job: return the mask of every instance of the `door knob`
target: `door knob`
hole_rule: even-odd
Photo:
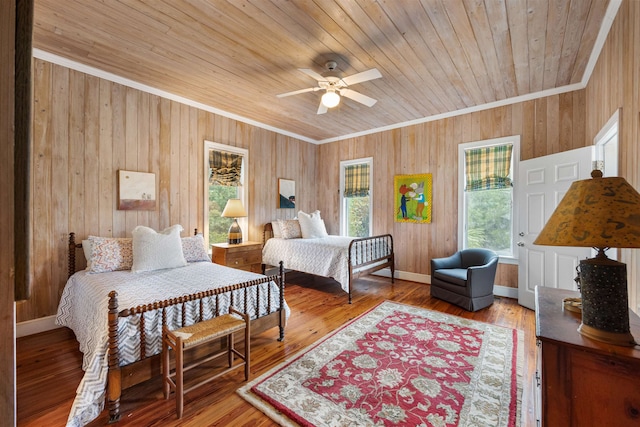
[[[525,246],[524,242],[521,241],[517,243],[517,247],[518,246],[522,247]]]
[[[525,234],[524,232],[519,232],[519,236],[523,237]]]

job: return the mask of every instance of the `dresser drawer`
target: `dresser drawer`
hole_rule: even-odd
[[[262,244],[255,242],[244,242],[240,244],[227,244],[225,243],[212,245],[212,262],[234,268],[260,273],[262,260]]]
[[[253,249],[255,250],[241,251],[243,252],[228,253],[226,259],[225,265],[232,267],[240,267],[252,264],[261,263],[261,249]]]

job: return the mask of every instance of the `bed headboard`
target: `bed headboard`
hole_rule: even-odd
[[[82,243],[76,243],[75,238],[75,233],[70,231],[69,235],[68,250],[68,279],[76,272],[76,250],[82,248]],[[198,229],[194,227],[194,236],[198,234]]]
[[[269,222],[264,225],[263,232],[263,244],[267,242],[266,241],[274,236],[272,224],[273,223]]]

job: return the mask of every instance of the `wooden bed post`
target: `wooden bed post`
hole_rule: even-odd
[[[120,413],[121,381],[121,375],[119,363],[118,336],[118,309],[117,292],[112,291],[109,293],[108,330],[109,342],[108,355],[108,371],[107,396],[107,406],[109,413],[109,423],[113,423],[119,421],[120,417]]]
[[[68,268],[68,277],[70,278],[75,272],[75,252],[76,248],[75,239],[75,233],[69,233],[68,254],[68,261],[69,259]]]
[[[279,336],[278,341],[284,341],[284,325],[286,321],[285,311],[284,308],[285,304],[284,299],[284,290],[285,286],[284,277],[284,262],[280,260],[279,265],[279,274],[280,296],[280,304],[279,311],[280,309],[279,332]]]

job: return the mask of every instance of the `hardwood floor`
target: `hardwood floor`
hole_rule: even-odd
[[[283,342],[277,342],[277,330],[273,329],[252,338],[251,373],[254,378],[384,300],[391,300],[517,329],[524,331],[525,345],[522,406],[523,418],[522,427],[534,426],[533,395],[533,381],[536,354],[534,312],[519,306],[515,300],[497,297],[493,306],[475,313],[470,313],[442,301],[431,298],[428,285],[399,280],[392,286],[388,278],[369,276],[355,281],[352,305],[347,304],[347,296],[334,281],[292,272],[287,275],[286,299],[292,311]],[[64,426],[78,385],[83,373],[81,369],[82,355],[72,332],[65,328],[21,338],[17,341],[17,384],[18,426]],[[185,397],[184,415],[182,420],[176,419],[174,398],[164,401],[160,379],[156,378],[124,391],[121,406],[122,420],[116,425],[147,426],[273,426],[273,422],[235,393],[244,378],[241,369],[189,393]],[[101,426],[107,424],[108,414],[104,411],[90,426]]]

